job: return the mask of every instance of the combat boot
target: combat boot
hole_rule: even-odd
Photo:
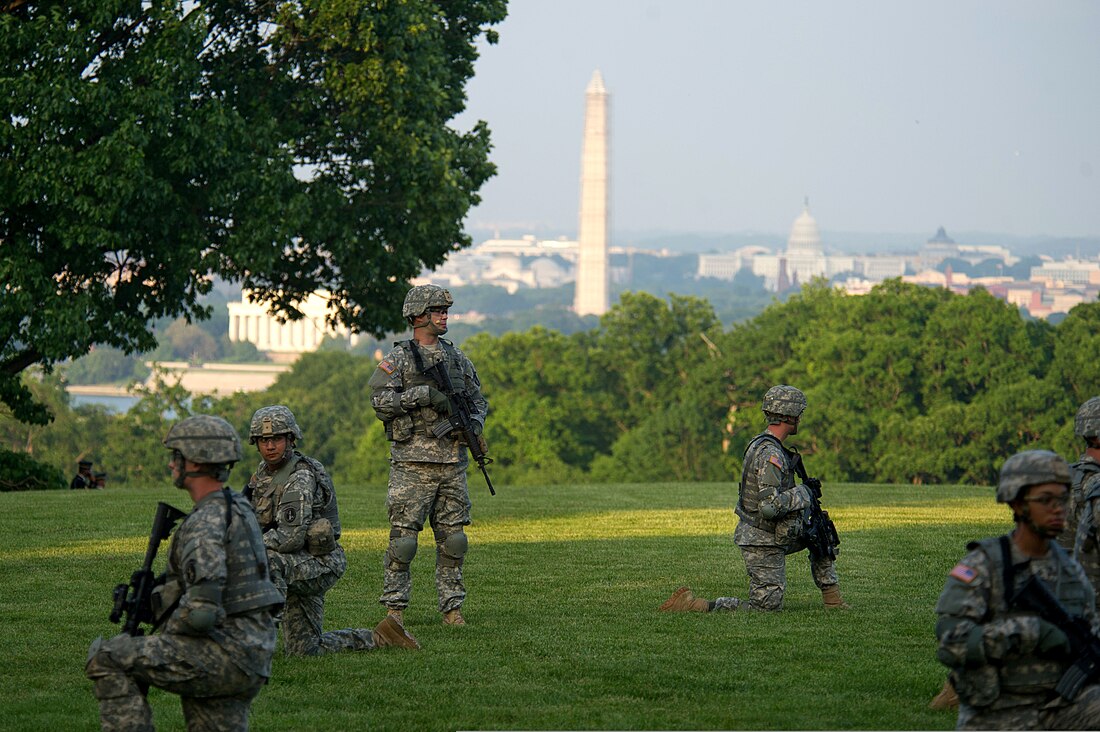
[[[838,585],[833,585],[825,586],[822,590],[824,605],[826,609],[850,609],[850,605],[842,600]]]
[[[464,626],[466,623],[459,609],[455,608],[445,613],[443,619],[443,624],[445,625]]]
[[[948,679],[941,690],[929,704],[930,708],[936,710],[947,710],[959,707],[959,699],[949,679]]]
[[[391,647],[396,647],[416,650],[420,650],[420,644],[400,623],[388,614],[372,631],[373,642],[376,648]]]
[[[659,607],[659,611],[666,612],[708,612],[710,608],[708,600],[701,598],[696,598],[688,587],[680,587]]]
[[[387,611],[387,616],[394,618],[397,622],[403,626],[403,609],[395,608],[388,608]]]

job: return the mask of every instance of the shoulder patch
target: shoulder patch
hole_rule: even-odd
[[[391,375],[395,372],[395,366],[387,360],[383,360],[378,364],[378,368]]]
[[[957,564],[948,575],[968,584],[970,584],[977,576],[977,572],[971,568],[963,564]]]
[[[785,470],[785,467],[780,460],[778,456],[773,454],[774,455],[769,456],[768,461],[775,466],[781,470]]]

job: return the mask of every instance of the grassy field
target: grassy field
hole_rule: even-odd
[[[955,715],[926,708],[946,675],[934,658],[933,608],[947,571],[963,553],[965,541],[1002,532],[1008,512],[994,502],[991,488],[825,485],[825,503],[841,532],[840,578],[851,612],[825,612],[803,554],[789,558],[786,607],[783,613],[662,614],[655,609],[678,585],[689,584],[702,596],[745,595],[748,580],[732,537],[734,484],[671,484],[513,488],[501,485],[492,499],[479,481],[471,480],[475,512],[467,565],[466,628],[443,627],[435,608],[430,531],[422,534],[407,625],[424,645],[420,653],[391,650],[307,659],[276,658],[273,678],[252,707],[252,726],[256,730],[655,729],[950,729]],[[167,486],[132,491],[0,493],[0,645],[2,649],[0,729],[97,730],[96,704],[82,670],[91,639],[118,631],[108,620],[111,588],[138,568],[157,499],[189,510],[188,496]],[[339,487],[349,573],[328,595],[326,627],[373,626],[380,618],[381,556],[387,536],[383,487]],[[155,690],[150,696],[159,730],[183,729],[178,698]]]

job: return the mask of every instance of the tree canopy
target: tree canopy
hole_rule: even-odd
[[[208,317],[200,301],[215,275],[239,282],[284,317],[298,319],[297,303],[317,289],[330,293],[329,320],[375,336],[400,327],[400,305],[410,277],[441,264],[448,253],[470,244],[461,222],[495,168],[488,160],[491,138],[483,122],[462,133],[449,125],[465,104],[465,82],[472,76],[478,41],[496,42],[491,26],[505,18],[505,0],[403,0],[323,0],[319,2],[248,0],[28,0],[0,3],[0,288],[0,398],[20,420],[42,424],[50,418],[47,406],[35,400],[19,375],[35,363],[47,368],[103,343],[129,352],[150,350],[157,345],[149,324],[160,317]]]

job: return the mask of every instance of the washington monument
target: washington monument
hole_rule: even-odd
[[[600,72],[596,69],[586,89],[586,109],[581,164],[581,187],[578,246],[579,252],[575,290],[574,311],[579,315],[603,315],[609,308],[608,277],[608,230],[609,176],[608,95]]]

